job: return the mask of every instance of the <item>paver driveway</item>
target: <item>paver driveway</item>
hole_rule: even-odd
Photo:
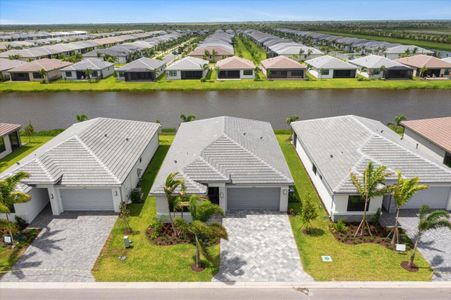
[[[102,213],[64,213],[58,217],[53,217],[48,208],[33,222],[32,226],[42,227],[42,231],[29,247],[10,272],[3,276],[2,281],[28,281],[51,282],[76,281],[94,281],[91,270],[117,218],[117,215]]]
[[[243,211],[227,215],[222,221],[228,232],[229,241],[221,240],[220,263],[220,270],[215,276],[213,280],[230,282],[237,281],[261,281],[288,282],[311,281],[311,277],[303,271],[301,264],[298,250],[294,238],[288,216],[285,214],[270,212],[249,212]]]

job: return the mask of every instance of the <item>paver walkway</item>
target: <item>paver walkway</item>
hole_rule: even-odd
[[[312,281],[311,277],[303,271],[298,250],[294,238],[289,220],[286,214],[270,212],[247,212],[246,211],[229,214],[222,220],[223,225],[227,228],[229,238],[228,241],[221,240],[220,263],[220,271],[214,276],[213,281],[223,281],[227,282],[240,281],[261,281],[284,282]]]
[[[41,213],[31,226],[43,228],[40,233],[15,265],[12,270],[3,276],[0,281],[24,281],[49,282],[82,281],[94,281],[91,270],[118,216],[107,213],[72,213],[66,213],[53,217],[48,208]]]
[[[423,256],[430,264],[434,272],[432,280],[437,281],[451,281],[451,231],[447,228],[441,228],[439,229],[431,230],[424,233],[418,246],[419,250]],[[406,232],[410,239],[414,240],[416,237],[418,222],[419,222],[418,215],[418,210],[402,210],[400,214],[399,223]],[[389,214],[391,215],[384,214],[383,222],[387,224],[394,224],[394,214]]]

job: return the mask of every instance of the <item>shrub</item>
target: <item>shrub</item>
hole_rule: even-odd
[[[176,128],[163,128],[162,127],[161,132],[166,133],[174,133],[176,132]]]
[[[343,219],[339,219],[336,223],[333,224],[333,227],[335,231],[339,233],[343,233],[343,234],[347,232],[348,230],[348,228]]]
[[[0,235],[2,236],[9,233],[10,230],[12,234],[15,235],[19,232],[19,227],[13,222],[2,219],[0,219]]]
[[[162,218],[160,217],[155,217],[153,221],[150,225],[149,228],[152,229],[151,232],[151,238],[154,239],[163,235],[164,222]]]
[[[19,230],[21,231],[25,229],[28,225],[28,223],[22,218],[18,216],[15,216],[15,218],[16,224]]]
[[[131,195],[130,195],[132,203],[142,203],[143,201],[141,194],[141,190],[137,188],[136,188],[131,191]]]

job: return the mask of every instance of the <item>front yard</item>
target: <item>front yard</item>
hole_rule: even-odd
[[[310,179],[294,149],[288,140],[288,135],[277,135],[278,139],[287,161],[294,179],[297,190],[301,199],[305,199],[309,194],[318,206],[319,218],[312,224],[315,229],[313,234],[306,236],[300,229],[301,225],[299,217],[290,217],[292,227],[304,268],[315,280],[327,281],[331,280],[342,281],[431,281],[432,271],[427,263],[421,255],[417,253],[416,263],[420,268],[419,273],[409,272],[400,267],[400,263],[408,259],[408,254],[399,254],[380,245],[372,244],[347,245],[336,240],[329,230],[329,220],[325,211]],[[332,256],[333,262],[327,263],[320,261],[323,255]],[[300,206],[291,202],[289,206],[295,209]]]

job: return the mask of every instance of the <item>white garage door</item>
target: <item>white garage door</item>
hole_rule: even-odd
[[[446,209],[448,203],[450,188],[446,187],[430,187],[429,189],[420,191],[415,194],[403,208],[404,209],[418,209],[424,204],[428,205],[432,209]]]
[[[227,209],[230,210],[280,210],[280,188],[227,188]]]
[[[109,189],[65,189],[61,191],[61,197],[64,211],[113,211],[113,202],[112,191]]]

